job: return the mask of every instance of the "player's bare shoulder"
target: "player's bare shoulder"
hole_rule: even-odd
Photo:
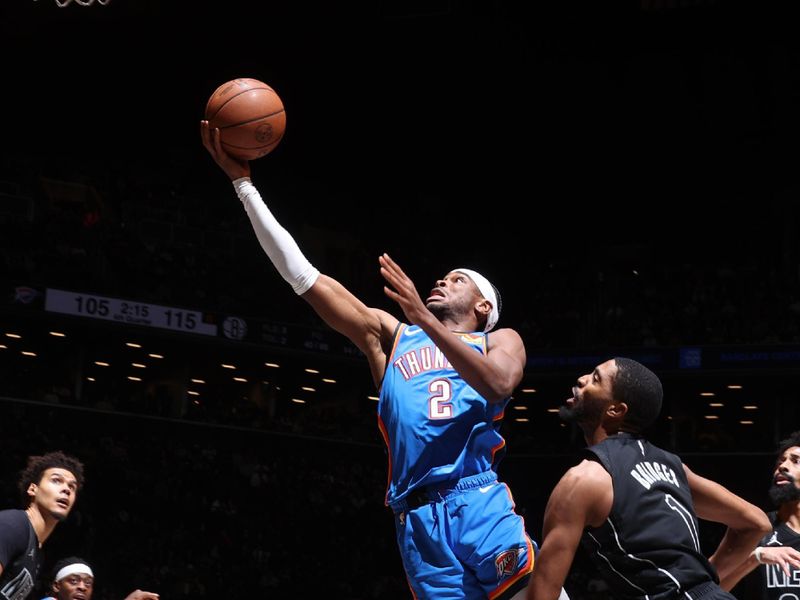
[[[581,514],[585,516],[586,523],[594,527],[600,526],[605,520],[610,512],[613,502],[613,483],[610,475],[601,464],[593,460],[584,459],[581,463],[569,469],[564,475],[555,488],[552,497],[555,503],[567,513]]]
[[[509,328],[502,328],[489,332],[488,337],[488,345],[490,353],[494,348],[499,348],[512,355],[521,357],[524,361],[526,356],[525,348],[523,339],[516,330]]]

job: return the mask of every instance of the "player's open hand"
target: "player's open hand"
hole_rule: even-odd
[[[406,317],[410,323],[420,325],[424,319],[431,317],[432,315],[423,302],[412,281],[397,264],[385,253],[379,257],[380,270],[381,274],[388,284],[384,289],[385,294],[400,305]]]
[[[241,160],[232,156],[221,147],[219,129],[215,128],[211,128],[206,120],[201,120],[201,137],[204,146],[217,164],[219,165],[232,181],[242,177],[249,177],[251,172],[249,162],[245,160]]]
[[[795,569],[800,569],[800,552],[789,546],[762,546],[760,549],[760,560],[762,564],[772,564],[779,565],[783,571],[787,576],[791,576],[791,566]]]

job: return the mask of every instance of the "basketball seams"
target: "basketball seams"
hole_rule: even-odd
[[[226,105],[239,96],[244,93],[259,90],[266,90],[273,93],[277,96],[274,90],[268,86],[262,87],[254,87],[250,88],[240,91],[229,98],[222,103],[216,110],[213,115],[207,115],[205,119],[209,121],[216,117],[219,113]],[[215,98],[213,94],[208,104]]]
[[[234,157],[244,160],[251,160],[262,157],[272,151],[284,137],[286,122],[286,112],[281,98],[271,86],[257,80],[248,78],[241,78],[227,82],[215,89],[206,105],[206,119],[211,127],[219,130],[219,142],[224,149]]]
[[[218,127],[220,130],[227,129],[249,124],[263,119],[268,119],[280,115],[286,111],[282,108],[281,110],[265,115],[230,125],[226,125]]]
[[[250,151],[260,150],[276,145],[281,139],[281,137],[269,143],[259,146],[241,146],[225,142],[221,142],[223,146],[224,146],[241,150],[246,150]]]

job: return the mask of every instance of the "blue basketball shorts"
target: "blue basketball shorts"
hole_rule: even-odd
[[[397,540],[408,581],[415,598],[420,600],[493,599],[509,598],[527,584],[538,548],[526,533],[523,518],[514,512],[514,503],[508,486],[497,481],[496,472],[491,471],[454,482],[451,487],[429,488],[391,504],[395,517]]]

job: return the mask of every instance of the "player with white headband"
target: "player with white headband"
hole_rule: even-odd
[[[63,558],[55,563],[50,588],[52,595],[44,600],[91,600],[95,587],[94,572],[86,560],[75,556]],[[159,600],[159,595],[154,593],[140,590],[136,590],[128,595],[124,600]]]
[[[250,164],[228,155],[219,144],[219,133],[202,121],[201,134],[204,146],[230,179],[262,247],[277,271],[330,327],[349,338],[366,356],[380,399],[378,405],[379,425],[389,452],[389,483],[385,501],[395,514],[397,540],[410,586],[416,598],[522,598],[535,561],[536,546],[526,533],[522,517],[516,514],[508,487],[497,480],[496,468],[506,445],[499,432],[504,409],[523,376],[526,354],[522,338],[511,328],[494,329],[500,314],[500,296],[487,278],[471,269],[458,268],[438,280],[424,302],[412,281],[387,253],[377,258],[386,296],[398,304],[406,317],[404,323],[384,310],[368,307],[334,278],[320,273],[303,254],[293,238],[277,221],[250,179]]]

